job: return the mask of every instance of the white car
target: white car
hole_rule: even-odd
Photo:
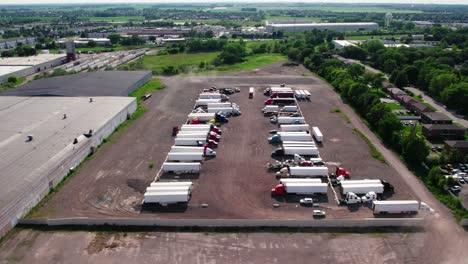
[[[326,213],[324,211],[320,210],[313,210],[313,217],[325,217],[326,215]]]
[[[302,198],[304,199],[300,199],[300,204],[308,205],[313,204],[313,199],[311,198]]]

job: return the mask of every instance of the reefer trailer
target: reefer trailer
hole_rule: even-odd
[[[276,150],[272,152],[271,157],[276,157],[289,156],[287,155],[292,156],[295,154],[307,156],[315,156],[319,155],[319,153],[318,148],[312,146],[308,147],[289,147],[288,145],[288,147],[276,149]]]
[[[280,127],[281,131],[288,132],[305,131],[309,131],[310,129],[309,125],[307,124],[296,124],[298,125],[293,124],[291,125],[280,125]]]
[[[375,214],[398,213],[416,213],[420,210],[433,211],[427,204],[423,202],[419,202],[415,200],[394,200],[392,201],[374,201],[372,207],[374,215]]]
[[[312,141],[312,138],[310,134],[305,133],[297,132],[297,134],[293,134],[292,132],[288,134],[287,134],[283,132],[282,134],[277,134],[272,136],[268,138],[269,143],[276,144],[276,143],[280,143],[283,141]]]
[[[271,194],[274,195],[297,194],[301,195],[323,194],[327,194],[327,183],[286,183],[284,184],[280,184],[271,190]]]
[[[313,127],[312,130],[314,137],[318,142],[322,142],[323,140],[323,136],[321,132],[318,127]]]
[[[341,185],[341,189],[343,195],[350,192],[357,194],[365,194],[369,192],[373,192],[377,194],[381,194],[384,192],[384,188],[383,184],[379,183],[376,183],[372,184],[357,184]]]
[[[150,187],[169,187],[174,186],[172,187],[181,186],[187,186],[191,189],[193,185],[193,183],[188,181],[179,181],[163,182],[159,181],[157,182],[152,182],[150,185]]]
[[[304,117],[294,117],[282,116],[278,116],[277,119],[277,123],[281,125],[282,124],[305,124],[305,120]]]
[[[190,199],[190,195],[188,192],[184,191],[170,191],[166,192],[148,192],[144,194],[144,202],[147,203],[156,203],[164,205],[170,204],[185,203],[189,201]]]
[[[205,146],[201,147],[180,146],[179,146],[172,146],[170,152],[177,153],[191,153],[189,152],[201,153],[206,156],[216,156],[216,151],[213,150]]]
[[[301,167],[299,167],[301,166],[291,166],[293,167],[289,167],[289,172],[292,178],[293,177],[323,177],[327,176],[329,172],[328,167],[324,166]]]
[[[195,106],[205,106],[211,103],[221,103],[221,100],[219,99],[199,99],[195,101]]]
[[[199,152],[198,153],[194,152],[188,153],[177,153],[169,152],[168,155],[168,161],[202,161],[203,159],[203,153]]]
[[[163,168],[162,168],[164,172],[190,172],[194,173],[195,172],[199,172],[201,168],[201,163],[197,162],[186,163],[178,162],[164,162],[163,164]]]

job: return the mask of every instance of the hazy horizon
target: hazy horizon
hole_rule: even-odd
[[[383,0],[314,0],[295,0],[291,1],[279,0],[256,0],[252,1],[246,0],[239,0],[235,1],[231,0],[182,0],[180,1],[170,1],[170,3],[260,3],[258,2],[271,3],[280,2],[287,3],[321,3],[325,4],[330,3],[344,3],[349,4],[351,3],[358,4],[432,4],[444,5],[445,4],[451,4],[468,5],[468,0],[449,0],[441,2],[440,0],[399,0],[395,1]],[[44,0],[40,1],[34,0],[2,0],[0,5],[27,5],[36,4],[34,5],[43,4],[117,4],[123,4],[168,3],[168,1],[158,0],[137,0],[133,1],[129,0]]]

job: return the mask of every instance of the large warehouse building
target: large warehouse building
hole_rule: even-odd
[[[135,98],[125,97],[93,97],[92,99],[85,97],[27,97],[1,96],[0,101],[0,173],[0,238],[17,223],[17,219],[23,216],[33,207],[75,167],[87,156],[109,135],[136,110],[137,106]]]
[[[152,78],[152,71],[97,71],[95,72],[85,72],[76,74],[47,78],[33,81],[17,88],[0,94],[2,96],[127,96],[133,91],[141,86]]]
[[[366,31],[375,30],[379,28],[378,23],[369,22],[347,23],[295,23],[287,22],[289,23],[275,22],[271,22],[267,21],[266,24],[267,30],[269,33],[281,31],[284,32],[300,32],[307,31],[315,29],[322,30],[345,31]]]
[[[35,73],[53,68],[62,64],[66,63],[67,60],[65,54],[40,54],[35,56],[23,57],[14,57],[0,58],[0,83],[6,82],[9,76],[13,75],[17,77],[23,77]]]

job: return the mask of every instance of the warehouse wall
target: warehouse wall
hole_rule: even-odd
[[[127,96],[132,92],[140,87],[150,80],[152,77],[152,72],[148,72],[146,75],[133,85],[127,89],[126,94],[122,94],[122,96]]]

